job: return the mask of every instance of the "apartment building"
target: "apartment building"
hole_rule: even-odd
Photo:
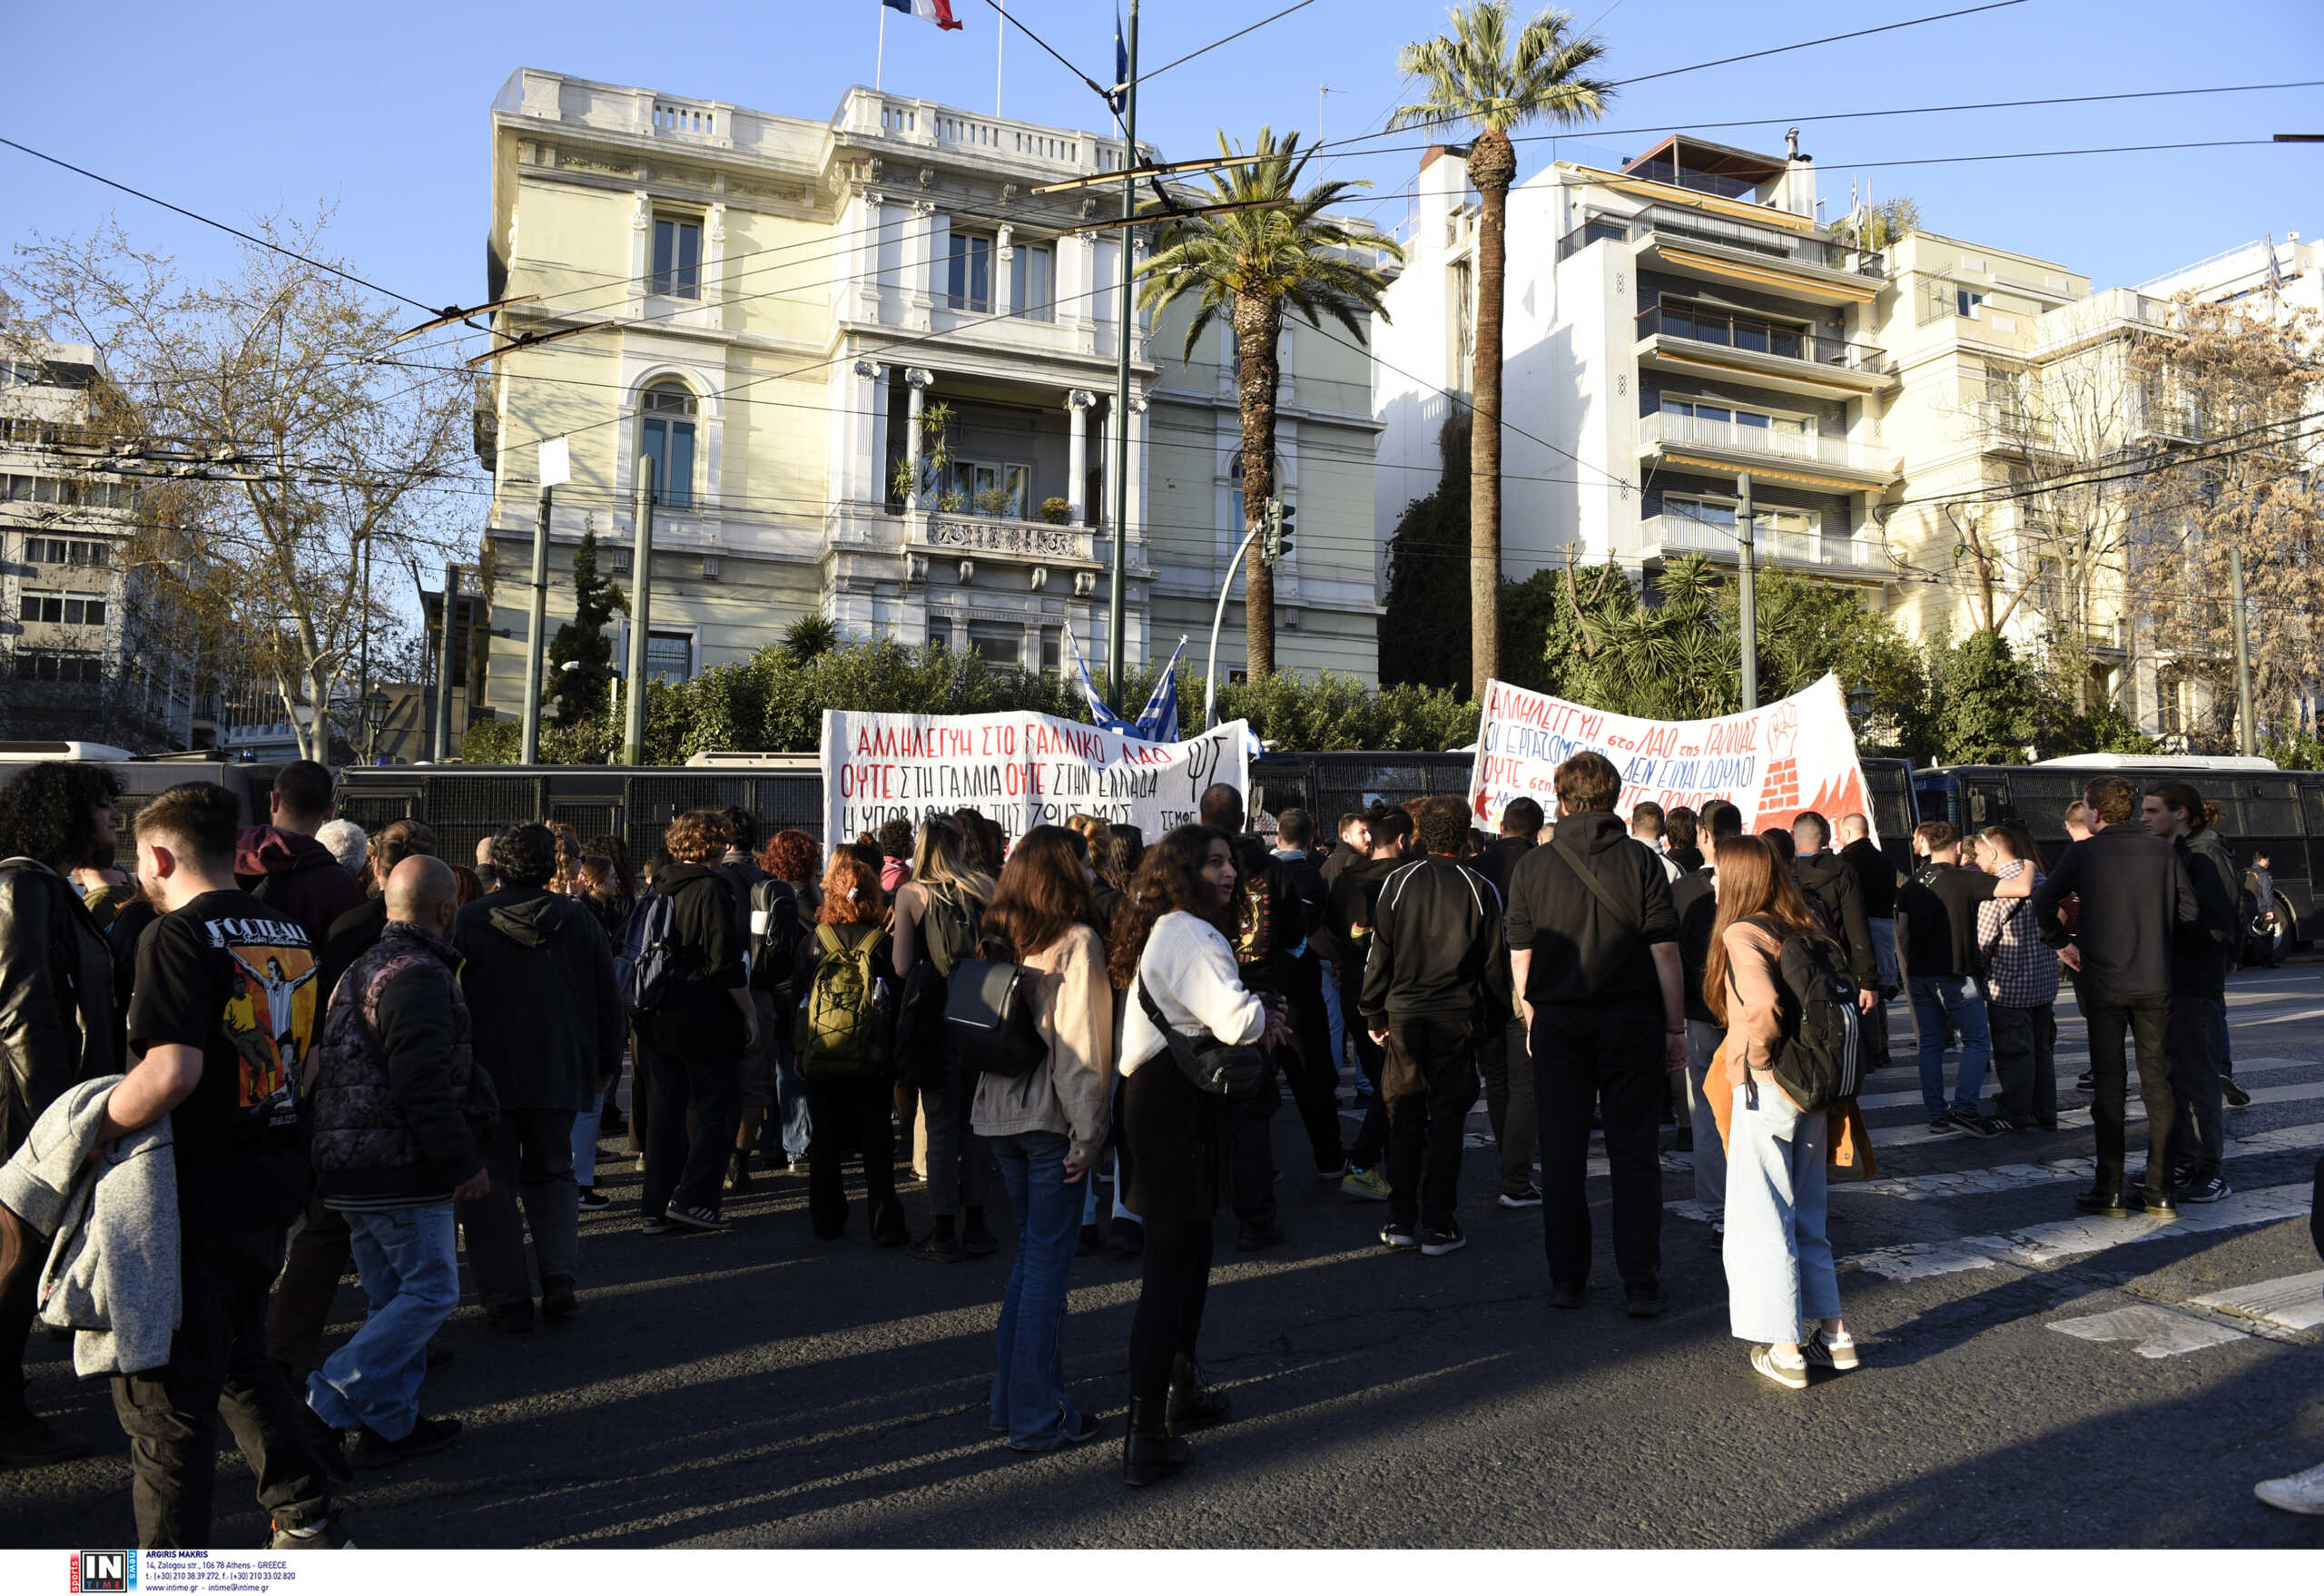
[[[191,653],[163,625],[149,585],[137,578],[126,556],[138,492],[133,479],[90,468],[91,449],[110,443],[89,433],[98,391],[106,379],[91,346],[56,342],[16,329],[0,343],[0,739],[85,740],[146,753],[187,749],[194,739],[194,698]]]
[[[521,69],[493,103],[490,291],[505,338],[572,335],[500,356],[479,399],[478,453],[497,478],[488,527],[497,569],[485,703],[504,715],[517,713],[540,443],[567,439],[572,478],[553,496],[549,624],[569,616],[571,549],[594,532],[615,576],[629,586],[635,461],[651,458],[656,483],[648,669],[667,679],[746,658],[801,616],[823,615],[848,633],[967,650],[996,662],[1061,670],[1068,626],[1092,661],[1107,653],[1108,571],[1117,532],[1126,542],[1125,656],[1134,665],[1166,655],[1183,633],[1203,639],[1242,527],[1233,351],[1221,327],[1182,360],[1183,312],[1134,331],[1127,413],[1115,411],[1120,232],[1083,227],[1117,212],[1115,190],[1036,194],[1042,185],[1122,168],[1122,141],[854,88],[828,118],[787,115]],[[1278,665],[1375,677],[1377,604],[1369,517],[1374,421],[1366,355],[1297,326],[1285,331],[1279,479],[1300,510],[1301,538],[1277,575]],[[1128,525],[1114,526],[1111,441],[1128,429]],[[1221,663],[1241,666],[1240,604],[1230,605]]]
[[[1883,437],[1882,410],[1900,385],[1875,336],[1887,276],[1878,254],[1853,248],[1817,222],[1813,161],[1793,152],[1771,157],[1679,135],[1612,166],[1557,160],[1509,194],[1503,383],[1503,569],[1514,578],[1574,557],[1651,576],[1667,559],[1693,551],[1731,566],[1737,557],[1740,474],[1750,475],[1751,522],[1761,559],[1877,590],[1889,574],[1876,507],[1903,478],[1896,448]],[[1432,149],[1421,163],[1403,274],[1387,296],[1388,321],[1374,331],[1383,361],[1375,403],[1382,426],[1374,520],[1384,544],[1406,504],[1434,488],[1449,392],[1465,394],[1472,379],[1476,208],[1461,161]]]

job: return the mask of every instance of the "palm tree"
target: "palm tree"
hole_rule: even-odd
[[[1320,330],[1326,315],[1365,343],[1370,315],[1386,316],[1381,299],[1391,279],[1382,264],[1403,257],[1398,244],[1367,226],[1330,218],[1324,213],[1366,182],[1326,182],[1299,194],[1298,182],[1309,157],[1299,153],[1296,132],[1277,142],[1270,128],[1262,129],[1250,153],[1256,158],[1213,174],[1207,203],[1242,208],[1174,220],[1164,228],[1155,252],[1139,270],[1141,307],[1155,314],[1188,295],[1197,306],[1185,336],[1183,355],[1190,360],[1198,340],[1217,318],[1226,317],[1235,340],[1242,445],[1240,456],[1246,533],[1258,523],[1274,491],[1279,342],[1286,307]],[[1273,573],[1255,538],[1246,563],[1247,673],[1253,680],[1274,673]],[[1221,154],[1237,158],[1245,153],[1219,132]]]
[[[1511,0],[1470,0],[1450,11],[1450,33],[1401,50],[1398,69],[1424,84],[1424,98],[1397,110],[1387,128],[1457,124],[1477,128],[1466,170],[1482,200],[1477,251],[1471,500],[1472,668],[1474,695],[1482,702],[1487,679],[1499,672],[1502,332],[1506,199],[1517,168],[1509,129],[1537,118],[1567,124],[1602,114],[1613,84],[1580,74],[1606,53],[1598,36],[1574,37],[1570,13],[1546,10],[1513,34]]]

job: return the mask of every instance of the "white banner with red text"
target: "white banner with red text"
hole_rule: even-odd
[[[1032,713],[948,716],[825,710],[822,714],[821,748],[827,846],[835,846],[898,817],[916,827],[928,814],[973,808],[1000,824],[1013,840],[1036,824],[1060,824],[1076,813],[1140,827],[1149,843],[1173,827],[1196,821],[1201,793],[1216,783],[1247,794],[1247,730],[1245,721],[1227,722],[1189,741],[1164,744],[1128,738],[1088,724]]]
[[[1594,750],[1611,761],[1623,778],[1616,812],[1626,817],[1640,801],[1699,810],[1706,802],[1722,799],[1738,805],[1747,832],[1789,823],[1799,812],[1814,809],[1835,825],[1846,813],[1864,813],[1870,823],[1871,808],[1842,689],[1836,675],[1827,675],[1797,694],[1752,711],[1701,721],[1659,721],[1614,714],[1494,680],[1489,682],[1470,789],[1471,807],[1480,825],[1497,828],[1504,806],[1520,796],[1532,797],[1552,819],[1556,817],[1553,779],[1557,766],[1578,753]]]

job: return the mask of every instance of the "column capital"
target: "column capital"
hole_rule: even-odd
[[[883,379],[886,374],[886,366],[868,360],[860,360],[854,362],[853,372],[861,378],[876,380]]]
[[[1098,402],[1096,395],[1090,390],[1080,389],[1068,389],[1064,407],[1069,411],[1085,411],[1094,408]]]
[[[917,392],[932,386],[934,379],[932,371],[922,368],[910,367],[905,369],[904,375],[907,384]]]

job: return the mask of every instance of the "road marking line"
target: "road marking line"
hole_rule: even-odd
[[[2249,1091],[2254,1105],[2324,1099],[2324,1080],[2261,1088]],[[1876,1147],[1910,1147],[1945,1139],[1924,1123],[1875,1128],[1871,1138]],[[2092,1109],[2085,1108],[2063,1111],[2058,1118],[2061,1129],[2085,1128],[2093,1124]],[[2143,1103],[2132,1093],[2126,1101],[2126,1122],[2142,1120],[2146,1116]],[[1970,1140],[1964,1132],[1949,1133],[1965,1142]]]
[[[1941,1275],[1994,1267],[1996,1259],[1986,1254],[1939,1244],[1911,1243],[1878,1249],[1840,1261],[1892,1280],[1909,1281]]]
[[[2211,1308],[2235,1315],[2255,1319],[2289,1330],[2302,1331],[2324,1325],[2324,1269],[2226,1290],[2190,1299],[2190,1305]]]
[[[2319,1060],[2268,1057],[2237,1060],[2238,1080],[2249,1076],[2293,1069],[2317,1069]],[[1917,1087],[1908,1089],[1862,1095],[1857,1099],[1860,1108],[1870,1110],[1921,1105],[1924,1099]],[[2059,1070],[2055,1078],[2062,1090],[2080,1089],[2073,1085],[2082,1069],[2074,1065],[2086,1065],[2086,1059],[2070,1059],[2066,1069]],[[1997,1100],[1997,1087],[1989,1066],[1982,1096]],[[2129,1074],[2133,1091],[2136,1075],[2134,1067]],[[1904,1059],[1891,1068],[1910,1068]]]
[[[2299,1182],[2233,1195],[2216,1204],[2184,1208],[2176,1221],[2154,1220],[2137,1211],[2125,1220],[2083,1217],[2036,1225],[2004,1235],[1965,1236],[1945,1244],[1913,1244],[1875,1250],[1839,1261],[1896,1280],[1981,1267],[1997,1260],[2032,1268],[2051,1267],[2157,1236],[2243,1228],[2307,1216],[2312,1198],[2312,1182]]]
[[[1912,1201],[1977,1195],[2069,1179],[2092,1180],[2095,1174],[2094,1158],[2077,1158],[1877,1178],[1863,1182],[1833,1182],[1831,1193],[1862,1193]],[[2324,1121],[2280,1128],[2228,1142],[2222,1155],[2227,1160],[2280,1152],[2324,1148]]]
[[[2245,1331],[2162,1306],[2139,1305],[2085,1317],[2051,1322],[2048,1329],[2091,1342],[2132,1342],[2140,1356],[2154,1360],[2181,1355],[2211,1346],[2250,1338]]]

